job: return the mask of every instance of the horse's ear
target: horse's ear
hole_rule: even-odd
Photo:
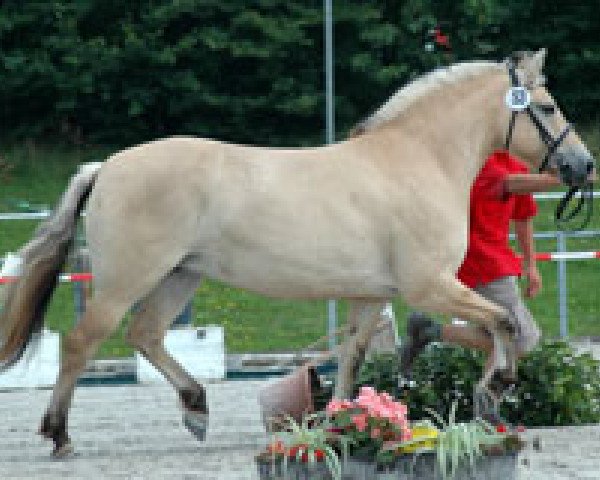
[[[508,57],[507,62],[513,65],[517,68],[517,72],[522,82],[526,85],[530,87],[544,83],[542,71],[543,69],[547,53],[547,49],[543,48],[535,52],[527,51],[520,51],[514,52]]]
[[[530,53],[529,57],[525,63],[524,69],[526,77],[526,83],[531,87],[545,84],[544,74],[542,73],[547,53],[546,48],[541,48],[536,52]]]
[[[546,48],[542,48],[533,54],[531,62],[532,71],[536,73],[541,76],[544,65],[547,54]]]
[[[521,67],[522,63],[527,56],[529,52],[525,51],[515,51],[510,54],[506,60],[506,62],[512,64],[516,67]]]

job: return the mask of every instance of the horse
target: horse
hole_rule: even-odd
[[[0,321],[0,365],[6,369],[20,357],[42,327],[44,313],[73,240],[77,220],[83,208],[95,289],[82,320],[64,337],[60,371],[39,432],[53,442],[53,455],[63,457],[73,450],[67,430],[67,417],[77,379],[100,345],[116,329],[124,315],[136,304],[125,339],[163,374],[180,396],[185,424],[201,440],[209,423],[205,389],[172,358],[162,345],[166,328],[190,300],[203,277],[268,296],[298,299],[347,299],[350,331],[340,345],[335,395],[342,398],[352,393],[352,383],[384,304],[400,294],[412,308],[474,320],[492,333],[495,345],[492,364],[480,382],[487,384],[493,372],[514,368],[510,329],[504,309],[480,297],[457,280],[455,275],[467,248],[469,189],[485,158],[504,143],[509,123],[513,123],[511,150],[535,168],[551,146],[550,162],[571,185],[583,180],[593,165],[593,158],[574,130],[565,130],[567,122],[541,80],[545,51],[521,55],[518,61],[468,61],[428,73],[399,90],[361,125],[356,135],[332,145],[298,149],[265,148],[191,137],[170,137],[145,143],[117,152],[101,163],[84,166],[73,176],[55,211],[18,252],[19,280],[8,286]],[[513,91],[515,77],[529,96],[536,123],[517,115],[504,98]],[[562,131],[559,144],[548,146],[540,128],[553,135]]]

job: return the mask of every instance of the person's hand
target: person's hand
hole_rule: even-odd
[[[527,268],[526,273],[527,284],[525,294],[527,298],[533,298],[538,294],[542,287],[542,281],[541,276],[536,266],[532,265]]]

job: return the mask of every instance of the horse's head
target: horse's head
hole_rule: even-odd
[[[547,50],[542,49],[537,52],[520,52],[512,55],[506,62],[511,87],[506,95],[507,118],[509,128],[506,141],[512,151],[520,157],[542,170],[546,168],[558,171],[562,182],[573,187],[582,186],[587,182],[595,168],[594,159],[580,138],[568,123],[545,86],[542,70]]]

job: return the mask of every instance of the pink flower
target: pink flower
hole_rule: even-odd
[[[331,415],[339,412],[349,408],[352,404],[346,400],[338,400],[334,398],[329,401],[326,407],[326,412]]]
[[[412,430],[407,427],[401,429],[401,433],[402,437],[401,440],[403,441],[407,441],[411,439],[413,435],[412,434]]]
[[[351,419],[354,424],[359,432],[363,432],[366,429],[368,421],[368,417],[367,414],[358,414],[352,416]]]
[[[363,396],[366,397],[377,397],[378,394],[374,388],[369,386],[362,386],[359,391],[359,397]]]
[[[381,429],[376,427],[372,429],[371,433],[371,437],[372,439],[376,439],[380,437],[381,435]]]
[[[380,395],[380,397],[384,402],[391,403],[395,403],[393,397],[386,392],[382,392]]]

